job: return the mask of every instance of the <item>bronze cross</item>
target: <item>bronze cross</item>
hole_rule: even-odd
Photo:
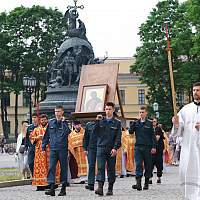
[[[72,9],[76,11],[77,11],[78,8],[83,9],[84,9],[84,6],[83,5],[77,6],[77,4],[78,0],[73,0],[75,5],[73,6],[69,6],[71,5],[67,6],[67,9]]]

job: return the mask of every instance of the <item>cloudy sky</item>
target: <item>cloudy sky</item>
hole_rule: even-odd
[[[85,23],[87,30],[87,36],[90,42],[92,43],[96,57],[102,57],[106,55],[106,54],[110,57],[129,57],[134,55],[136,47],[140,45],[138,33],[140,25],[145,22],[151,10],[155,7],[159,0],[92,0],[79,0],[77,5],[84,5],[84,10],[79,10],[79,16],[81,20]],[[67,5],[74,5],[72,0],[0,0],[0,11],[6,11],[8,12],[18,6],[22,5],[26,7],[30,7],[33,5],[38,5],[55,8],[56,7],[64,13],[67,9]],[[182,2],[185,0],[180,0],[178,1]]]

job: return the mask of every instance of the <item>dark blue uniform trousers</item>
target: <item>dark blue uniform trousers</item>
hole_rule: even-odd
[[[88,151],[88,163],[89,167],[88,174],[88,185],[94,185],[95,181],[95,171],[96,161],[97,149],[93,148],[89,148]]]
[[[110,183],[114,183],[116,178],[115,166],[116,162],[116,156],[112,157],[111,156],[111,149],[109,148],[99,148],[98,146],[97,153],[97,169],[98,167],[97,180],[99,182],[105,182],[105,167],[107,162],[107,168],[108,182]]]
[[[143,163],[144,165],[145,172],[144,174],[145,178],[150,178],[151,176],[152,159],[151,148],[152,147],[149,147],[141,145],[142,146],[135,146],[135,152],[134,154],[136,166],[136,173],[135,171],[136,177],[142,177],[143,175]]]
[[[59,150],[50,150],[50,163],[48,175],[47,179],[49,184],[55,184],[56,167],[58,160],[60,163],[60,180],[62,184],[66,184],[67,183],[68,175],[68,154],[67,149],[63,148],[65,149]]]
[[[28,162],[29,168],[33,176],[34,169],[34,165],[35,151],[35,146],[31,147],[29,147],[28,150]]]

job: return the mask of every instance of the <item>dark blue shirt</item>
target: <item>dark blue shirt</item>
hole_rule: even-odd
[[[42,150],[44,151],[46,147],[46,145],[50,143],[50,149],[53,150],[58,150],[67,149],[68,145],[68,134],[71,132],[68,126],[66,121],[58,121],[55,119],[51,119],[48,124],[45,135],[44,135],[42,143]]]
[[[116,150],[120,148],[121,144],[121,123],[118,119],[113,118],[109,120],[105,119],[101,120],[96,122],[95,129],[95,133],[97,136],[97,147],[101,147],[112,148],[116,149]]]
[[[85,131],[83,141],[83,147],[85,151],[86,149],[86,152],[89,148],[92,149],[96,149],[97,147],[97,136],[94,132],[95,124],[95,122],[89,122],[86,124]]]
[[[134,121],[131,125],[129,131],[130,135],[131,134],[135,133],[136,139],[135,147],[136,146],[147,146],[153,148],[157,147],[156,146],[156,138],[154,132],[153,126],[151,121],[147,119],[143,122],[141,122],[141,120]]]
[[[26,149],[29,148],[35,149],[35,144],[34,143],[32,144],[29,137],[31,133],[31,131],[32,133],[34,129],[38,127],[38,125],[30,124],[27,129],[26,135],[26,139],[25,143]]]

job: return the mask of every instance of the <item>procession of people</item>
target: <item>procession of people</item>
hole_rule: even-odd
[[[64,117],[64,107],[59,105],[55,107],[55,118],[51,119],[45,114],[38,116],[33,113],[33,124],[29,125],[25,120],[22,124],[22,132],[18,137],[18,148],[17,152],[20,157],[21,153],[18,151],[24,147],[22,154],[26,157],[26,165],[22,165],[22,161],[19,162],[21,171],[24,175],[26,169],[28,174],[32,176],[32,185],[36,187],[36,191],[45,191],[45,195],[55,196],[55,190],[61,183],[61,189],[58,195],[62,196],[66,195],[66,188],[73,184],[85,184],[85,189],[93,191],[95,188],[95,183],[98,183],[95,193],[101,197],[104,193],[104,182],[108,179],[108,187],[106,195],[113,195],[113,189],[116,177],[123,178],[129,176],[136,176],[136,181],[140,172],[139,177],[143,177],[143,160],[139,160],[138,141],[140,146],[137,127],[133,128],[133,124],[141,122],[135,122],[129,127],[122,128],[120,120],[114,117],[115,105],[111,102],[107,102],[105,106],[105,116],[99,115],[92,121],[87,122],[85,126],[79,120],[74,120],[71,125]],[[148,182],[151,177],[152,171],[152,154],[155,153],[148,150],[148,154],[144,154],[146,159],[144,163],[146,186],[142,189],[148,189]],[[146,107],[141,107],[139,115],[143,109],[146,113],[142,119],[152,126],[151,131],[152,137],[155,138],[154,144],[149,144],[149,148],[155,148],[156,144],[156,138],[152,123],[147,117]],[[149,129],[145,130],[141,127],[141,134],[149,134]],[[140,190],[143,188],[134,188]],[[147,147],[145,143],[144,149]]]
[[[157,185],[162,183],[161,178],[165,169],[166,165],[180,165],[182,181],[187,187],[185,188],[187,195],[193,199],[199,195],[195,185],[198,181],[198,169],[197,164],[193,165],[198,160],[195,148],[200,144],[198,134],[200,127],[198,115],[200,106],[200,83],[194,83],[193,90],[194,102],[187,105],[175,116],[172,119],[174,126],[171,133],[165,133],[156,117],[149,119],[147,109],[144,105],[139,110],[139,118],[131,122],[129,127],[123,128],[120,121],[115,115],[115,106],[113,102],[106,102],[105,107],[105,116],[99,115],[94,119],[85,123],[75,120],[71,123],[64,118],[64,107],[60,105],[55,107],[55,118],[51,119],[45,114],[38,116],[33,113],[33,124],[29,125],[27,121],[22,122],[21,132],[18,136],[17,143],[17,152],[19,168],[24,178],[31,177],[33,186],[36,186],[36,191],[45,191],[45,195],[55,196],[55,190],[61,183],[61,189],[58,196],[66,196],[66,187],[70,187],[71,184],[85,184],[85,189],[93,191],[100,196],[104,196],[104,184],[106,180],[108,181],[107,196],[113,195],[114,184],[117,177],[122,178],[130,176],[134,176],[136,180],[135,185],[133,180],[130,183],[130,187],[139,191],[149,189],[149,184],[154,184],[152,177],[156,167],[157,177]],[[191,106],[191,117],[187,118],[185,113]],[[187,168],[184,162],[193,163],[191,167]],[[144,186],[142,186],[142,177],[144,177]],[[186,130],[191,132],[191,135],[186,134]],[[187,126],[192,118],[191,126]],[[193,140],[189,139],[193,136]]]

